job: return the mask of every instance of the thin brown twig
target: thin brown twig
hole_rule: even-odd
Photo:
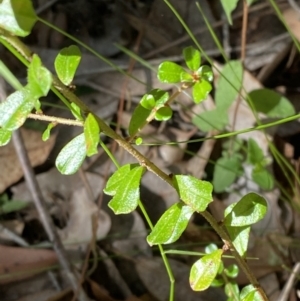
[[[74,292],[75,293],[78,288],[78,281],[72,268],[63,245],[57,232],[50,216],[44,199],[39,185],[37,181],[32,168],[30,162],[24,143],[23,139],[19,130],[15,130],[13,134],[12,138],[17,155],[21,164],[28,187],[32,195],[34,203],[38,212],[40,219],[47,234],[50,242],[51,242],[58,258],[59,263],[65,272],[71,286]],[[79,299],[81,301],[85,301],[89,300],[84,291],[80,288]]]
[[[37,120],[50,122],[52,123],[69,125],[76,126],[81,126],[81,128],[84,124],[83,121],[76,120],[72,119],[69,119],[52,116],[37,114],[30,113],[28,116],[28,118]]]

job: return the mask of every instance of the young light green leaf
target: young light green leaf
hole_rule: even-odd
[[[200,66],[201,62],[201,56],[199,51],[193,47],[191,46],[184,48],[183,53],[184,59],[188,68],[192,71],[196,71]]]
[[[75,45],[70,46],[62,49],[59,53],[55,59],[54,65],[55,67],[56,72],[59,78],[65,85],[70,85],[75,75],[76,71],[81,59],[81,53],[79,48]]]
[[[231,14],[232,12],[236,7],[239,0],[221,0],[222,5],[227,17],[229,24],[232,25],[232,21]]]
[[[207,111],[204,112],[194,117],[193,116],[192,122],[202,131],[206,132],[210,131],[214,129],[221,130],[228,124],[228,117],[227,110],[220,109],[216,108],[215,110]]]
[[[89,157],[93,155],[98,153],[98,146],[100,138],[100,129],[98,123],[93,114],[89,113],[85,121],[84,126],[84,133],[86,145],[86,153]]]
[[[37,17],[35,13],[34,9],[32,5],[32,1],[28,0],[3,0],[0,5],[0,27],[4,28],[13,34],[19,36],[24,37],[30,34],[32,28],[37,20]]]
[[[114,172],[112,176],[108,179],[105,189],[104,188],[103,192],[108,195],[113,196],[116,194],[118,188],[121,184],[122,181],[127,181],[130,171],[139,166],[139,164],[128,164],[124,165]]]
[[[238,275],[239,271],[239,267],[235,264],[231,264],[231,265],[224,269],[225,274],[229,277],[232,278],[236,278]]]
[[[200,76],[203,79],[209,82],[212,82],[213,80],[213,72],[211,67],[207,65],[202,65],[204,66],[201,66],[197,72]]]
[[[253,285],[246,285],[242,290],[240,296],[240,300],[243,301],[262,301],[264,300],[259,293],[256,288],[253,287]]]
[[[212,88],[211,84],[209,82],[205,80],[202,80],[194,84],[193,89],[193,99],[196,104],[197,104],[206,99]]]
[[[86,146],[84,134],[82,133],[74,138],[66,145],[63,148],[58,155],[55,162],[57,168],[62,174],[67,175],[75,174],[80,167],[84,160],[86,156]]]
[[[138,137],[135,141],[136,146],[137,145],[141,145],[143,143],[143,139],[140,137]]]
[[[178,193],[181,200],[195,211],[200,212],[204,211],[207,207],[209,203],[213,201],[212,194],[212,190],[213,188],[211,183],[204,181],[202,181],[192,176],[186,175],[174,175],[173,180],[174,186]]]
[[[239,288],[237,284],[238,283],[234,283],[230,281],[226,283],[225,286],[224,290],[226,295],[229,297],[227,300],[239,300]]]
[[[254,168],[251,175],[252,176],[252,180],[256,183],[264,190],[269,190],[273,189],[274,185],[274,179],[272,175],[267,169],[260,167],[256,168]]]
[[[183,71],[180,76],[181,78],[182,79],[179,81],[184,82],[192,83],[194,79],[192,75],[190,73]]]
[[[214,251],[218,250],[218,246],[216,244],[212,243],[211,243],[205,247],[205,253],[208,254],[212,253]]]
[[[119,185],[116,189],[116,193],[112,199],[107,205],[112,209],[115,214],[126,214],[131,212],[135,210],[138,205],[140,198],[140,183],[142,175],[145,170],[143,166],[138,166],[133,168],[128,172],[126,177],[119,181]]]
[[[186,228],[191,217],[194,212],[192,208],[180,202],[173,205],[167,210],[164,213],[160,218],[149,235],[148,234],[147,240],[150,246],[158,244],[167,244],[172,243],[178,240],[178,239]]]
[[[215,251],[210,254],[204,256],[196,262],[193,265],[191,269],[190,274],[189,280],[191,288],[195,291],[202,291],[208,288],[216,277],[219,267],[221,263],[221,257],[224,251],[219,249]]]
[[[140,102],[141,106],[148,110],[152,110],[155,106],[156,104],[156,102],[153,95],[151,94],[145,94],[142,98]]]
[[[240,158],[235,154],[234,154],[230,157],[222,157],[216,161],[213,177],[213,181],[214,191],[218,193],[222,192],[232,184],[240,173],[242,169],[242,164]]]
[[[151,94],[154,97],[155,101],[155,108],[157,109],[165,105],[168,100],[169,100],[169,93],[163,90],[159,89],[153,89],[147,94]]]
[[[241,62],[236,60],[232,60],[223,67],[222,73],[218,82],[215,94],[215,98],[216,106],[223,109],[223,110],[227,110],[235,99],[236,99],[239,92],[242,86],[243,72],[243,67]]]
[[[248,157],[247,159],[250,163],[254,165],[263,161],[264,157],[263,151],[262,150],[254,139],[250,138],[248,141],[248,154],[247,152]]]
[[[74,117],[78,120],[82,121],[84,120],[81,114],[81,110],[79,106],[73,102],[71,104],[71,112]]]
[[[261,112],[265,114],[269,117],[278,118],[283,118],[288,117],[295,114],[295,110],[294,108],[288,99],[277,92],[266,88],[264,89],[260,89],[250,92],[248,96],[251,100],[256,111]]]
[[[220,287],[225,285],[223,284],[225,284],[223,279],[221,279],[215,278],[212,282],[210,286],[213,287]]]
[[[52,123],[49,123],[46,129],[43,133],[42,135],[42,139],[43,141],[47,141],[50,137],[51,132],[52,128],[56,125]]]
[[[182,67],[177,64],[172,62],[167,61],[162,63],[161,63],[158,68],[158,75],[157,75],[159,80],[164,83],[179,83],[181,80],[181,74],[184,70]]]
[[[24,87],[22,90],[12,93],[5,101],[0,104],[0,127],[6,130],[11,131],[15,130],[21,126],[22,126],[26,119],[29,113],[31,112],[35,105],[36,100],[31,94],[29,90]]]
[[[44,67],[42,65],[40,58],[35,54],[34,54],[31,62],[28,69],[28,86],[30,90],[32,95],[37,99],[48,94],[49,91],[52,83],[52,76],[49,70],[48,70]]]
[[[135,109],[132,115],[132,117],[130,121],[128,131],[130,136],[133,136],[140,131],[140,130],[146,123],[147,118],[148,118],[152,111],[145,108],[140,104],[135,108]]]
[[[258,0],[247,0],[247,4],[250,6],[251,5]]]
[[[251,227],[249,226],[237,227],[225,226],[230,237],[234,246],[239,254],[243,257],[247,256],[246,255],[247,250],[248,246],[250,231]]]
[[[161,107],[160,110],[159,108],[155,114],[155,120],[161,121],[165,121],[169,120],[172,116],[173,112],[171,108],[168,106],[164,106],[166,107]]]
[[[226,216],[224,220],[224,225],[234,227],[238,227],[247,226],[253,224],[257,222],[263,218],[267,211],[267,203],[265,199],[259,195],[255,193],[249,193],[246,195],[232,207],[232,209]]]
[[[4,146],[4,145],[8,144],[11,138],[12,132],[4,129],[0,128],[0,146]]]

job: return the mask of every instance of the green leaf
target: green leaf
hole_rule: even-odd
[[[132,117],[130,121],[128,131],[129,131],[129,135],[132,136],[139,132],[142,127],[146,124],[147,119],[151,113],[153,111],[151,110],[145,109],[140,103],[135,109],[132,115]]]
[[[4,129],[0,128],[0,146],[3,146],[9,143],[10,140],[12,135],[12,132]]]
[[[231,265],[224,269],[225,274],[229,277],[232,278],[236,278],[238,275],[239,271],[239,267],[235,264],[231,264]]]
[[[172,243],[179,239],[181,235],[186,228],[191,217],[194,212],[192,208],[180,202],[173,205],[167,210],[164,213],[160,218],[149,235],[148,234],[147,240],[150,246],[158,244],[167,244]]]
[[[15,200],[12,200],[8,201],[3,204],[1,204],[0,209],[0,215],[5,214],[11,213],[14,212],[19,211],[25,208],[31,203],[28,202]]]
[[[138,137],[135,141],[136,146],[137,145],[141,145],[143,143],[143,139],[140,137]]]
[[[213,72],[210,66],[206,65],[202,65],[204,66],[201,66],[197,72],[200,76],[203,79],[209,82],[212,82],[213,80]]]
[[[84,120],[81,114],[81,110],[79,106],[73,102],[71,104],[71,112],[74,117],[78,120],[82,121]]]
[[[47,141],[50,137],[51,132],[52,128],[56,125],[52,123],[49,123],[46,129],[43,133],[42,135],[42,139],[43,141]]]
[[[76,71],[81,59],[81,53],[79,48],[75,45],[70,46],[62,49],[59,53],[55,59],[54,65],[55,67],[56,72],[59,78],[65,85],[70,85],[75,75]]]
[[[239,288],[237,284],[238,283],[227,282],[225,285],[225,286],[224,290],[226,295],[230,298],[232,298],[232,300],[239,300]]]
[[[28,0],[3,0],[0,5],[0,27],[4,28],[13,34],[19,36],[24,37],[30,34],[32,28],[37,20],[37,17],[34,10],[32,5],[32,1]]]
[[[192,75],[190,73],[183,71],[180,76],[180,81],[183,82],[187,82],[192,83],[194,79]]]
[[[278,118],[284,118],[295,114],[295,109],[287,98],[276,92],[268,89],[260,89],[250,92],[248,96],[251,100],[256,111],[261,112],[265,114],[269,117]]]
[[[159,109],[158,110],[155,114],[155,120],[161,121],[165,121],[169,120],[172,116],[173,112],[171,108],[168,106],[164,107],[162,107]]]
[[[159,89],[154,89],[147,93],[153,95],[154,98],[156,103],[155,106],[156,110],[157,109],[165,105],[169,99],[169,93],[163,90]]]
[[[195,211],[200,212],[204,211],[207,207],[209,203],[213,201],[212,194],[212,190],[213,188],[211,183],[204,181],[202,181],[192,176],[184,175],[174,175],[173,180],[174,186],[178,193],[180,198],[184,203],[188,205]]]
[[[142,98],[140,102],[141,106],[148,110],[152,110],[155,106],[156,102],[153,95],[151,94],[145,94]]]
[[[208,288],[216,277],[219,267],[221,263],[221,258],[223,251],[219,249],[210,254],[204,256],[196,262],[193,265],[191,269],[190,274],[189,280],[191,288],[195,291],[202,291]]]
[[[206,132],[210,131],[214,129],[221,130],[228,124],[228,117],[227,110],[224,110],[216,108],[215,110],[207,111],[204,112],[196,116],[192,119],[193,124],[194,124],[202,131]]]
[[[0,127],[7,130],[11,131],[15,130],[21,126],[22,126],[26,119],[29,113],[31,112],[35,105],[36,100],[31,94],[29,90],[24,87],[22,90],[12,93],[5,101],[0,104]]]
[[[58,155],[55,163],[57,168],[62,174],[67,175],[75,174],[80,167],[84,160],[86,156],[86,144],[84,134],[82,133],[74,138],[66,145],[63,148]]]
[[[264,300],[259,293],[256,288],[253,287],[253,285],[248,285],[242,289],[240,296],[240,300],[243,301],[262,301]]]
[[[254,139],[250,138],[248,141],[248,154],[247,152],[248,157],[247,159],[250,163],[254,165],[263,161],[264,157],[263,151],[262,150]]]
[[[272,174],[267,170],[265,168],[259,167],[258,169],[254,168],[252,172],[252,180],[256,183],[264,190],[269,190],[273,189],[274,185],[274,179]]]
[[[224,280],[222,279],[215,278],[212,282],[210,286],[213,287],[219,287],[224,286]]]
[[[205,80],[201,80],[201,81],[194,84],[193,89],[193,99],[196,104],[197,104],[206,99],[212,88],[211,84],[207,81]]]
[[[258,0],[247,0],[248,7],[249,6],[253,4],[253,3],[257,1]]]
[[[28,86],[30,90],[32,95],[37,99],[48,94],[49,91],[52,83],[52,76],[50,72],[44,67],[42,65],[40,58],[35,54],[34,54],[31,62],[28,69]]]
[[[100,138],[100,129],[98,123],[93,114],[89,113],[85,121],[84,126],[84,132],[86,147],[86,153],[89,157],[93,155],[98,153],[98,146]]]
[[[226,111],[237,97],[242,86],[243,72],[243,67],[240,61],[232,60],[224,66],[222,70],[222,74],[220,74],[220,78],[217,85],[215,96],[215,100],[217,108],[221,108]]]
[[[201,62],[201,56],[199,51],[193,47],[191,46],[184,48],[183,53],[184,59],[188,68],[192,71],[196,71],[200,66]]]
[[[111,195],[115,195],[112,199],[108,204],[115,214],[126,214],[131,212],[135,210],[138,205],[140,198],[140,185],[141,177],[145,169],[141,166],[136,166],[136,164],[127,164],[121,168],[110,178],[104,191],[105,193]]]
[[[218,250],[218,246],[216,244],[212,243],[208,245],[205,247],[205,253],[209,254],[216,250]]]
[[[249,239],[250,231],[251,227],[250,226],[236,227],[226,226],[227,231],[232,241],[232,242],[236,249],[239,254],[243,257],[247,256],[246,255]]]
[[[161,63],[158,68],[158,75],[157,75],[159,80],[164,83],[179,83],[181,80],[181,73],[184,72],[184,69],[180,66],[178,64],[171,62],[167,61],[162,63]]]
[[[253,224],[257,222],[263,218],[267,211],[267,203],[265,199],[259,195],[255,193],[250,193],[246,195],[232,207],[232,209],[226,216],[223,223],[227,226],[238,227],[247,226]]]
[[[230,157],[222,157],[216,161],[215,168],[214,167],[213,181],[214,191],[218,193],[222,192],[232,184],[240,173],[242,169],[242,164],[240,158],[235,154],[234,154]]]
[[[229,24],[232,25],[232,21],[231,14],[232,12],[236,7],[239,0],[221,0],[222,5],[227,17]]]

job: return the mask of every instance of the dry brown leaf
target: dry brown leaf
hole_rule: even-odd
[[[7,145],[0,148],[0,164],[1,168],[0,179],[0,194],[7,188],[11,185],[19,180],[23,177],[23,172],[20,164],[16,155],[12,141]],[[33,130],[21,129],[21,131],[31,164],[34,167],[42,164],[48,158],[49,154],[55,143],[56,135],[52,135],[48,141],[43,142],[41,138],[41,133]]]
[[[17,247],[12,247],[0,245],[0,284],[12,282],[27,278],[37,274],[52,266],[57,263],[57,258],[55,252],[50,250],[34,249],[21,248]]]

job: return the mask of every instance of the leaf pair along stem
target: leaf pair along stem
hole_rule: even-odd
[[[174,185],[171,177],[165,173],[151,161],[143,155],[128,142],[107,125],[102,119],[95,115],[93,113],[70,89],[63,84],[53,75],[53,82],[52,82],[54,91],[59,92],[61,98],[63,98],[65,104],[71,109],[71,103],[75,103],[86,117],[89,113],[93,114],[100,128],[103,133],[117,142],[119,146],[126,150],[129,153],[138,161],[140,165],[144,167],[149,171],[155,174],[174,188]],[[249,281],[259,292],[263,300],[267,301],[268,298],[250,269],[244,258],[242,258],[235,248],[227,232],[218,223],[214,217],[207,211],[199,212],[209,223],[222,239],[224,243],[232,252],[235,258],[247,277]],[[4,29],[0,29],[0,41],[15,54],[15,56],[21,60],[26,66],[31,62],[32,56],[32,52],[17,38],[13,36]],[[174,278],[170,277],[172,286],[174,283]],[[163,251],[161,248],[161,253],[165,256]]]

